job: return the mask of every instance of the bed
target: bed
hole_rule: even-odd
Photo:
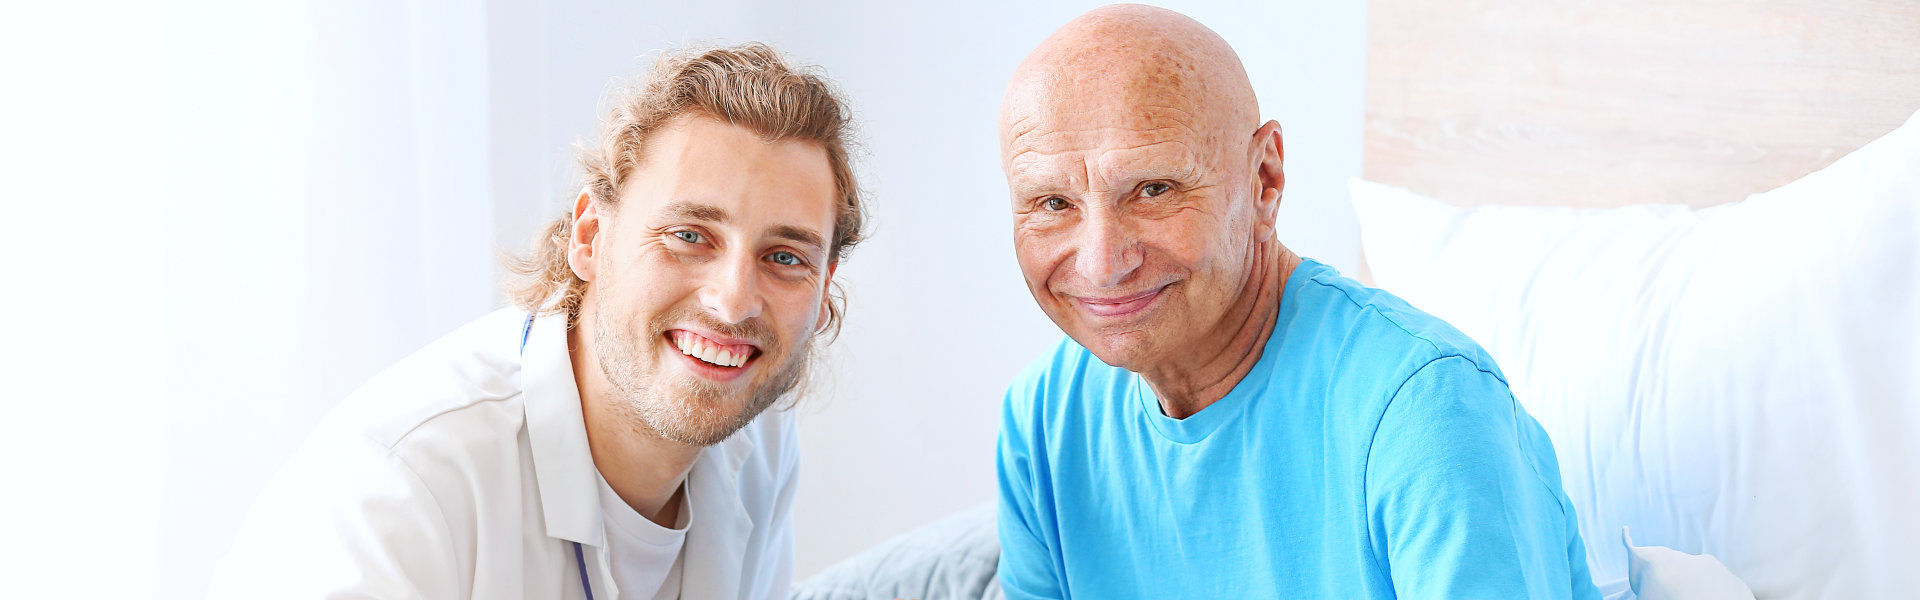
[[[1920,3],[1875,1],[1576,1],[1372,0],[1369,19],[1364,168],[1352,191],[1362,230],[1361,278],[1453,323],[1489,349],[1509,377],[1516,396],[1553,436],[1568,494],[1575,500],[1596,583],[1608,598],[1826,598],[1915,597],[1920,555],[1920,282]],[[896,539],[798,585],[795,598],[997,598],[991,579],[991,510],[981,508]]]
[[[1634,588],[1687,585],[1697,563],[1738,579],[1736,589],[1683,588],[1685,597],[1860,598],[1916,597],[1913,569],[1920,561],[1920,390],[1912,381],[1920,366],[1920,184],[1920,3],[1875,1],[1479,2],[1460,0],[1374,0],[1370,7],[1367,107],[1363,172],[1352,193],[1363,231],[1363,278],[1460,327],[1495,355],[1519,399],[1553,436],[1567,490],[1579,511],[1595,581],[1609,598],[1632,597]],[[1698,561],[1661,572],[1658,556]],[[1630,526],[1636,543],[1658,550],[1629,551],[1623,535]]]

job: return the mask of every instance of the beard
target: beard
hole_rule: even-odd
[[[616,319],[610,311],[600,310],[594,319],[594,344],[602,371],[610,384],[614,402],[638,432],[678,443],[706,447],[725,440],[794,388],[806,371],[809,343],[785,344],[762,322],[754,318],[738,325],[724,325],[701,311],[675,310],[657,316],[638,332],[626,319]],[[750,365],[759,371],[747,385],[745,399],[721,386],[694,377],[673,378],[654,371],[665,332],[676,324],[693,321],[722,334],[759,342],[761,354]]]

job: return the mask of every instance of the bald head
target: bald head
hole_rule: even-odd
[[[1016,254],[1030,292],[1055,323],[1106,363],[1142,373],[1203,373],[1189,358],[1233,356],[1215,345],[1262,331],[1255,317],[1272,297],[1275,274],[1287,253],[1273,235],[1283,178],[1279,124],[1260,121],[1254,93],[1238,57],[1220,36],[1190,18],[1164,9],[1116,4],[1081,15],[1050,36],[1019,66],[1008,87],[1000,115],[1002,159],[1014,212]]]
[[[1045,39],[1017,68],[1006,93],[1001,111],[1002,141],[1019,134],[1020,122],[1063,111],[1077,112],[1106,106],[1117,113],[1137,113],[1139,108],[1186,113],[1189,127],[1197,129],[1227,128],[1249,134],[1259,125],[1257,100],[1239,57],[1221,36],[1189,17],[1166,9],[1134,4],[1104,6],[1079,16]]]

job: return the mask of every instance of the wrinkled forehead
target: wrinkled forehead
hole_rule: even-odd
[[[1060,51],[1036,55],[1023,64],[1009,84],[1003,100],[1001,118],[1003,142],[1021,131],[1009,128],[1024,120],[1028,126],[1096,117],[1110,124],[1130,123],[1162,125],[1173,119],[1192,129],[1217,109],[1208,106],[1218,95],[1190,62],[1162,56],[1148,61],[1132,60],[1116,53],[1089,49],[1069,54]]]
[[[1147,71],[1092,70],[1049,74],[1012,85],[1003,107],[1001,129],[1002,166],[1010,177],[1021,179],[1051,179],[1092,168],[1125,166],[1149,171],[1175,173],[1201,170],[1227,150],[1229,128],[1215,109],[1210,108],[1203,89],[1189,73]]]
[[[1022,178],[1051,178],[1063,171],[1079,171],[1091,167],[1120,165],[1151,166],[1158,170],[1191,170],[1211,155],[1212,137],[1193,127],[1188,110],[1164,105],[1138,105],[1115,111],[1110,107],[1089,107],[1083,110],[1032,113],[1010,123],[1003,148],[1003,166],[1009,175]]]

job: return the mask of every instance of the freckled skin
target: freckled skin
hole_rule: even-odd
[[[1016,252],[1026,284],[1043,311],[1066,333],[1106,363],[1140,373],[1157,394],[1167,415],[1183,419],[1225,395],[1256,363],[1278,308],[1280,288],[1299,259],[1272,237],[1283,180],[1279,124],[1258,122],[1258,105],[1237,56],[1215,33],[1176,12],[1136,5],[1114,5],[1086,13],[1055,32],[1020,65],[1007,90],[1000,117],[1002,154],[1014,215]]]

